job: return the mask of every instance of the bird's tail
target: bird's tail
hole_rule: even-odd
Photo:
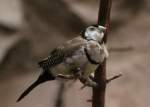
[[[24,91],[18,99],[17,102],[19,102],[21,100],[28,94],[37,86],[42,83],[48,81],[53,80],[56,78],[51,74],[49,73],[51,72],[44,71],[34,83],[28,88]]]

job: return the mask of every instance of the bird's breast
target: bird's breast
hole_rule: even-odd
[[[96,67],[96,65],[91,64],[88,60],[85,54],[81,53],[79,54],[75,54],[72,56],[65,59],[64,61],[53,68],[52,67],[51,72],[55,75],[61,74],[64,75],[73,75],[75,74],[75,70],[78,69],[82,70],[78,72],[82,72],[83,75],[88,75],[94,71],[95,71]]]

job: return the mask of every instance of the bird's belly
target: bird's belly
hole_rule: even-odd
[[[72,75],[72,71],[71,73],[69,67],[66,66],[65,63],[60,63],[62,64],[59,64],[56,66],[52,68],[51,69],[52,74],[56,76],[59,74],[66,75]]]
[[[65,62],[61,63],[53,68],[52,67],[51,71],[55,76],[59,74],[66,75],[74,75],[75,73],[75,69],[79,69],[82,70],[78,72],[82,72],[83,75],[87,76],[93,72],[94,72],[97,66],[98,65],[91,64],[86,57],[87,56],[81,56],[77,58],[66,59],[69,61],[63,61]]]

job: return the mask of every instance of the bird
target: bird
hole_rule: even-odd
[[[27,94],[37,86],[40,84],[45,82],[48,81],[56,80],[57,78],[70,79],[79,79],[84,85],[85,86],[94,87],[98,85],[91,77],[93,77],[92,75],[98,66],[100,64],[109,56],[108,51],[106,45],[103,40],[104,39],[104,35],[106,31],[106,27],[98,25],[93,25],[86,27],[80,34],[80,36],[78,36],[68,41],[52,50],[49,56],[43,60],[38,63],[38,64],[43,70],[41,74],[35,82],[21,94],[17,101],[18,102],[24,98]]]

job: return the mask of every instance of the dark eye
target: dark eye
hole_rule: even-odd
[[[89,29],[92,31],[94,31],[96,29],[93,27]]]

